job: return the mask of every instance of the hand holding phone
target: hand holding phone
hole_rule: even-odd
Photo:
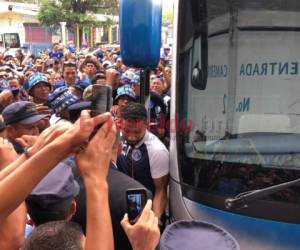
[[[127,211],[128,215],[128,219],[130,223],[130,224],[134,224],[138,219],[146,203],[147,199],[147,194],[145,189],[128,189],[126,192]]]
[[[91,116],[94,117],[98,115],[102,114],[106,112],[110,112],[111,107],[112,103],[112,90],[111,86],[107,85],[99,84],[94,84],[93,86],[92,84],[92,89],[91,108]],[[98,125],[95,129],[90,138],[92,138],[96,133],[101,126],[102,125]]]
[[[112,103],[112,90],[111,86],[107,85],[99,84],[94,84],[92,87],[92,95],[91,102],[92,100],[91,107],[91,113],[92,117],[96,116],[97,115],[102,114],[106,112],[110,112],[111,107]]]

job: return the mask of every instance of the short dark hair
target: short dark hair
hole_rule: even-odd
[[[49,222],[45,224],[39,226],[35,228],[30,236],[26,239],[25,243],[21,249],[24,250],[54,250],[52,249],[59,250],[81,250],[83,249],[81,241],[83,233],[80,227],[77,223],[65,221],[57,221],[53,222]]]
[[[121,110],[121,118],[125,120],[130,119],[140,119],[147,120],[148,114],[147,116],[147,111],[146,109],[142,104],[134,102],[128,102]]]
[[[77,64],[75,62],[71,61],[65,61],[63,64],[62,72],[63,71],[64,73],[65,68],[69,67],[73,67],[73,68],[77,69]]]
[[[96,84],[97,82],[97,80],[106,80],[106,78],[105,71],[101,70],[100,71],[99,70],[93,78],[92,78],[91,82],[92,84]]]

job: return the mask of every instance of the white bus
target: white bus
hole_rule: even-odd
[[[171,131],[170,158],[170,212],[172,220],[193,219],[209,222],[224,228],[234,236],[243,250],[292,250],[299,249],[300,235],[300,108],[300,0],[174,0],[174,11],[173,64],[171,107],[171,121],[179,120],[177,128]],[[135,31],[132,41],[133,47],[135,40],[151,31],[143,29],[140,33]],[[158,0],[130,0],[133,7],[135,2],[144,2],[148,9],[150,2],[157,5]],[[141,66],[145,66],[146,53],[139,55],[142,59]],[[130,63],[127,47],[123,45],[126,49],[125,60]],[[121,51],[122,49],[122,28],[125,27],[120,19],[121,31]],[[145,20],[150,27],[154,17]],[[153,56],[150,60],[149,66],[153,65]],[[129,15],[136,17],[134,10]],[[139,10],[146,18],[147,13]],[[138,16],[137,23],[142,23]],[[135,61],[132,65],[139,66]],[[130,34],[127,26],[126,32]]]

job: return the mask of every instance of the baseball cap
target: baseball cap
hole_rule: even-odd
[[[56,89],[48,96],[48,106],[52,109],[53,109],[55,113],[58,113],[62,111],[71,105],[79,101],[79,99],[77,96],[73,95],[71,91],[66,87],[63,86]]]
[[[102,65],[104,68],[108,68],[112,67],[112,63],[108,60],[107,60],[103,62]]]
[[[13,58],[13,54],[12,54],[8,52],[6,53],[5,54],[3,58],[5,61],[8,60],[14,59]]]
[[[6,125],[18,123],[23,124],[32,124],[46,117],[48,115],[42,114],[38,112],[34,103],[26,101],[18,101],[20,102],[16,102],[9,105],[4,109],[2,113],[3,119]]]
[[[121,82],[125,85],[126,84],[138,84],[139,82],[139,75],[138,75],[130,70],[127,70],[126,72],[122,74],[121,78]]]
[[[91,109],[91,101],[80,101],[82,102],[78,102],[73,104],[68,107],[68,111],[70,111],[81,110],[79,111],[86,109]]]
[[[159,250],[170,250],[183,249],[196,250],[200,249],[211,250],[239,250],[240,246],[239,245],[232,235],[231,235],[226,231],[224,229],[212,224],[200,221],[192,220],[181,220],[173,223],[167,226],[162,235],[160,241]]]
[[[26,201],[29,207],[34,207],[39,209],[48,211],[65,208],[69,205],[73,198],[77,196],[80,190],[79,184],[77,182],[74,178],[71,167],[64,162],[61,162],[45,176],[32,191],[30,195],[27,197]]]
[[[120,87],[117,90],[117,94],[115,100],[117,102],[119,98],[123,96],[127,96],[131,98],[133,100],[131,101],[136,101],[136,96],[134,91],[132,87],[128,85],[124,85]]]
[[[51,84],[50,84],[46,75],[38,72],[35,73],[28,78],[28,81],[26,85],[27,90],[30,95],[31,93],[31,89],[32,91],[33,87],[40,83],[44,83],[48,84],[48,85],[51,90]]]
[[[68,107],[69,117],[71,122],[75,122],[80,116],[82,110],[90,110],[91,108],[91,102],[89,101],[82,101],[71,105]]]
[[[83,100],[86,101],[91,101],[92,99],[92,93],[93,85],[90,85],[86,88],[85,89],[83,93]]]
[[[86,87],[87,87],[92,83],[87,79],[83,79],[85,80],[79,80],[75,83],[74,87],[79,90],[83,92],[84,91]]]

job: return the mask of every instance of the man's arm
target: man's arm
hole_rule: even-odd
[[[25,227],[27,218],[26,217],[26,207],[24,202],[7,217],[1,222],[0,233],[0,249],[3,250],[17,250],[23,245],[24,241]]]
[[[1,222],[0,233],[0,250],[14,250],[20,248],[24,241],[24,233],[26,221],[26,208],[24,203],[23,203],[5,219]],[[16,160],[18,156],[11,145],[6,143],[4,139],[0,145],[0,175],[5,167],[15,160]]]
[[[104,124],[90,142],[86,149],[77,154],[76,161],[85,184],[87,197],[86,201],[87,203],[87,221],[86,240],[84,250],[94,250],[105,249],[110,250],[114,249],[113,236],[111,220],[108,199],[108,186],[106,181],[112,152],[112,147],[116,137],[116,127],[113,123],[113,119],[111,116],[108,121]]]
[[[169,180],[169,175],[166,175],[160,178],[154,179],[153,178],[155,188],[155,192],[153,200],[153,210],[155,214],[159,219],[164,212],[166,208],[167,204],[167,188]]]
[[[44,140],[39,142],[43,145],[44,141],[48,141],[52,142],[41,149],[12,172],[0,181],[0,221],[2,221],[24,201],[27,196],[45,175],[55,166],[69,155],[74,152],[76,148],[77,148],[87,141],[96,126],[106,121],[110,115],[108,114],[103,114],[91,119],[87,111],[83,111],[81,117],[74,125],[70,125],[62,134],[59,126],[55,130],[44,134]]]

